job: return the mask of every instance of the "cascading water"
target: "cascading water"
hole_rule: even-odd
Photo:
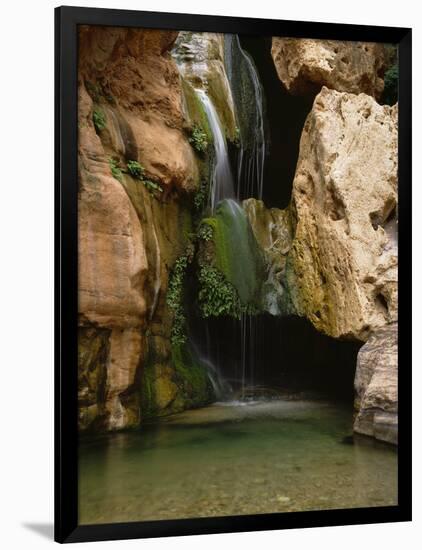
[[[254,253],[253,237],[244,211],[239,204],[241,200],[252,197],[262,200],[264,183],[264,167],[266,151],[266,142],[264,118],[264,98],[263,91],[253,59],[242,49],[238,35],[225,35],[225,68],[232,93],[240,135],[236,184],[233,177],[225,133],[217,110],[205,88],[194,87],[195,92],[204,110],[213,139],[214,155],[209,197],[209,205],[212,215],[219,219],[226,232],[226,243],[230,250],[229,255],[233,264],[230,275],[235,279],[230,281],[237,289],[245,311],[235,325],[240,332],[240,361],[237,384],[241,388],[237,395],[242,400],[250,399],[251,393],[247,386],[253,386],[258,360],[257,353],[257,318],[249,312],[253,293],[256,298],[260,268],[260,261]],[[198,352],[207,367],[218,397],[228,393],[220,390],[228,387],[215,382],[219,377],[219,359],[211,352],[210,347],[216,346],[216,342],[208,342],[203,353]],[[208,321],[203,326],[209,337]],[[208,361],[213,356],[213,362]],[[230,280],[230,276],[224,274]]]
[[[212,183],[210,197],[211,209],[214,213],[216,207],[221,200],[234,197],[234,187],[232,174],[229,159],[226,139],[222,128],[221,123],[213,103],[204,90],[197,89],[196,92],[204,108],[213,137],[215,156],[215,162],[214,162]]]
[[[252,197],[262,200],[264,183],[264,167],[267,150],[264,117],[264,94],[255,64],[249,54],[242,48],[238,35],[226,34],[225,39],[225,59],[226,71],[230,84],[240,131],[240,148],[238,160],[237,189],[237,198],[241,200]]]
[[[262,87],[255,64],[249,54],[242,48],[238,35],[226,34],[225,39],[225,61],[226,71],[230,84],[240,131],[240,149],[238,157],[237,184],[237,196],[238,200],[249,198],[263,199],[265,158],[267,150],[264,117],[264,96]],[[256,340],[257,330],[257,320],[255,315],[248,313],[242,313],[240,325],[242,385],[241,394],[242,401],[246,399],[247,384],[253,387],[256,367],[258,361]]]

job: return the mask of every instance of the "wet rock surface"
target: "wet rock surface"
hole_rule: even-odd
[[[215,107],[227,138],[234,140],[236,135],[236,120],[232,96],[224,62],[224,35],[216,33],[196,33],[184,31],[180,32],[173,48],[172,53],[177,63],[185,84],[191,88],[205,91]],[[190,94],[185,92],[184,101],[189,101]],[[185,105],[187,113],[189,113],[189,105]]]

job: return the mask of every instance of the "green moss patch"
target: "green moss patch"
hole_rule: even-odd
[[[199,237],[211,241],[211,228],[213,248],[211,261],[208,255],[204,255],[201,261],[202,266],[208,263],[222,273],[227,281],[236,289],[241,303],[243,307],[259,307],[261,287],[265,272],[264,261],[246,215],[241,207],[231,200],[221,202],[214,216],[203,219],[202,224],[210,229],[200,228]],[[197,277],[201,280],[201,268]]]
[[[188,264],[188,255],[182,255],[176,261],[170,275],[166,299],[167,304],[172,310],[174,315],[171,336],[172,345],[180,345],[186,343],[186,318],[184,308],[184,288],[186,271]]]
[[[99,108],[95,108],[93,112],[93,120],[94,126],[97,132],[98,133],[105,129],[107,123],[106,116],[103,110]]]
[[[215,400],[215,396],[211,382],[205,368],[194,354],[188,345],[174,345],[172,351],[172,361],[175,372],[175,379],[177,384],[180,389],[184,404],[184,408],[191,408],[203,406]]]

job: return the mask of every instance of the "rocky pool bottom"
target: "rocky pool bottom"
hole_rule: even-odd
[[[351,438],[352,414],[351,409],[324,401],[280,400],[244,403],[217,403],[209,407],[185,412],[165,418],[138,431],[82,438],[80,445],[79,478],[79,524],[87,524],[297,511],[393,505],[397,504],[397,454],[395,448],[364,438]]]

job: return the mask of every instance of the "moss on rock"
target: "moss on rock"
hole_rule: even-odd
[[[92,327],[79,327],[78,332],[78,406],[79,416],[78,421],[80,431],[92,428],[99,421],[104,413],[104,400],[106,377],[106,364],[109,352],[110,343],[109,342],[111,330],[107,329]]]
[[[143,371],[141,383],[141,404],[142,418],[147,419],[176,413],[186,409],[204,406],[215,400],[215,394],[205,367],[194,354],[187,344],[174,344],[172,348],[170,364],[166,365],[154,362],[154,354],[150,356],[149,360]]]
[[[223,274],[227,282],[231,284],[237,291],[241,304],[245,308],[259,307],[261,286],[265,271],[264,261],[246,215],[242,208],[234,200],[225,200],[219,206],[214,216],[206,218],[201,223],[212,229],[212,238],[203,239],[206,243],[200,255],[200,269],[207,265],[214,267]],[[209,232],[202,230],[199,235],[203,234],[209,236]],[[198,278],[201,279],[201,272]]]

